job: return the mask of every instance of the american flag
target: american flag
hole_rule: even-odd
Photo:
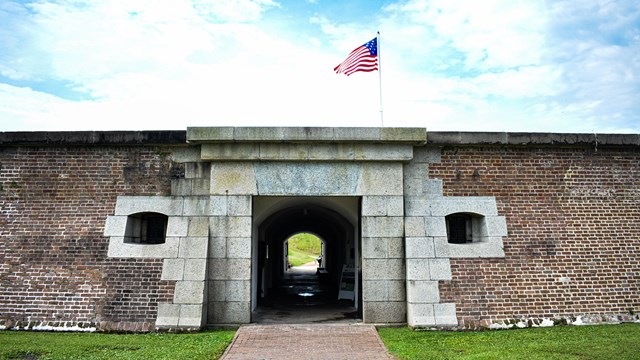
[[[364,72],[370,72],[378,69],[377,46],[377,38],[375,38],[353,50],[343,62],[334,68],[334,71],[338,74],[343,73],[348,76],[355,72],[361,71]]]

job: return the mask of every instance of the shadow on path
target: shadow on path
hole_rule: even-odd
[[[298,324],[321,323],[358,323],[357,312],[352,301],[344,300],[338,300],[338,287],[320,282],[316,272],[317,268],[314,262],[300,266],[290,268],[284,275],[280,285],[274,289],[264,305],[258,307],[252,314],[252,322],[260,324]]]

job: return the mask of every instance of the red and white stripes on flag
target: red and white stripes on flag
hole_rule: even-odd
[[[343,62],[334,68],[334,71],[338,74],[342,73],[348,76],[355,72],[361,71],[364,72],[370,72],[378,69],[378,60],[377,37],[353,50]]]

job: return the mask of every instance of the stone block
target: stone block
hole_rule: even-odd
[[[184,267],[184,274],[183,279],[190,281],[204,281],[206,277],[206,270],[207,260],[203,258],[201,259],[186,259]]]
[[[182,304],[180,310],[180,315],[178,323],[178,327],[200,328],[204,325],[203,312],[203,305],[200,304],[196,305],[192,305]]]
[[[424,217],[416,217],[412,216],[410,217],[405,217],[404,222],[405,226],[404,233],[405,231],[405,236],[410,237],[426,237],[426,226]]]
[[[216,280],[212,281],[208,281],[208,298],[207,298],[209,302],[222,302],[226,301],[226,285],[227,281],[223,280]]]
[[[211,196],[211,205],[209,211],[211,216],[251,216],[252,202],[252,196],[236,196],[230,195],[228,196]]]
[[[284,195],[307,196],[343,195],[357,195],[356,188],[360,175],[360,165],[355,163],[293,162],[258,162],[255,166],[258,181],[257,186],[259,195]]]
[[[406,297],[405,281],[401,280],[363,280],[363,301],[368,302],[393,301],[404,301]]]
[[[387,242],[388,248],[388,258],[398,258],[405,259],[404,239],[401,237],[391,237],[389,238],[382,238]]]
[[[431,216],[431,210],[429,205],[429,201],[424,199],[412,196],[405,196],[405,216],[420,217]]]
[[[403,239],[400,237],[393,237],[391,238],[363,238],[362,241],[363,244],[362,249],[362,253],[364,258],[404,258],[404,252]]]
[[[185,217],[169,216],[167,224],[166,237],[184,237],[188,235],[189,221],[189,217]]]
[[[407,301],[410,303],[439,303],[440,299],[438,281],[430,281],[408,280],[407,283]]]
[[[156,326],[161,328],[166,327],[174,327],[178,326],[180,315],[180,305],[178,304],[158,303],[158,306],[156,322]]]
[[[177,281],[175,285],[174,298],[174,304],[200,304],[204,303],[204,295],[205,281]]]
[[[187,142],[192,143],[220,142],[221,141],[234,141],[234,127],[187,127]]]
[[[362,237],[404,237],[404,217],[362,217]]]
[[[388,247],[386,242],[381,238],[362,237],[362,254],[363,258],[388,258]]]
[[[363,302],[363,322],[371,324],[379,324],[402,323],[406,323],[406,303],[401,301],[399,302],[383,301],[385,302]]]
[[[429,263],[429,259],[417,259],[406,259],[406,280],[430,280]]]
[[[433,239],[429,237],[407,237],[405,241],[406,253],[406,258],[431,258],[435,257],[435,251],[434,246]]]
[[[198,179],[192,179],[193,185],[192,184],[192,189],[193,189],[191,194],[185,194],[188,195],[193,195],[202,196],[209,195],[210,193],[210,179],[208,178],[200,178]]]
[[[440,179],[429,179],[425,181],[425,196],[426,196],[430,198],[435,197],[439,197],[443,196],[443,189],[442,180]]]
[[[187,235],[190,237],[208,237],[209,233],[209,217],[189,217],[188,231]]]
[[[441,303],[437,304],[433,304],[434,312],[435,324],[439,326],[457,326],[458,324],[455,303]]]
[[[204,160],[254,160],[259,158],[260,154],[260,149],[257,143],[250,144],[246,143],[242,144],[232,143],[219,143],[215,144],[205,144],[201,145],[201,158]]]
[[[362,216],[376,216],[378,217],[387,215],[387,207],[385,201],[387,197],[383,196],[362,196]]]
[[[455,213],[472,213],[486,216],[493,215],[493,216],[498,215],[496,201],[494,197],[451,197],[433,198],[428,201],[432,216],[444,216]]]
[[[210,178],[210,172],[211,162],[189,162],[184,164],[185,174],[185,179],[195,179]]]
[[[299,141],[303,142],[312,141],[332,141],[334,138],[334,128],[328,127],[285,127],[281,129],[281,133],[282,139],[293,141]]]
[[[206,216],[210,215],[209,206],[209,196],[189,196],[184,198],[184,206],[183,215],[188,216]]]
[[[227,254],[227,258],[251,258],[251,254],[252,246],[251,248],[252,240],[250,237],[230,237],[226,239],[227,241],[226,250]]]
[[[409,161],[413,156],[413,148],[411,145],[381,144],[354,144],[354,158],[358,161]]]
[[[230,162],[228,163],[223,162],[212,165],[211,174],[211,180],[210,191],[211,195],[248,195],[257,194],[256,179],[253,164],[246,162]]]
[[[214,280],[251,280],[251,259],[209,259],[209,279]]]
[[[432,326],[436,324],[435,319],[434,313],[433,304],[423,303],[407,303],[407,321],[409,325],[413,327],[420,326]]]
[[[363,279],[390,280],[403,280],[405,277],[404,259],[363,259],[362,262],[363,267],[362,271],[363,275]]]
[[[420,163],[415,161],[416,151],[417,147],[414,147],[414,160],[409,163],[405,164],[404,163],[403,172],[405,180],[411,178],[415,179],[424,180],[423,181],[429,178],[429,168],[428,164]]]
[[[425,183],[427,182],[423,179],[413,178],[406,178],[405,176],[403,183],[404,189],[404,193],[406,197],[419,197],[426,195]]]
[[[251,282],[247,280],[243,280],[241,281],[226,281],[226,286],[225,300],[233,302],[247,302],[251,300]]]
[[[452,278],[450,262],[449,258],[435,258],[433,259],[429,259],[429,266],[430,278],[433,280],[451,280]]]
[[[405,281],[403,280],[398,281],[394,280],[388,280],[388,297],[389,301],[406,301],[406,290]]]
[[[285,128],[281,127],[235,127],[234,130],[234,140],[242,142],[251,141],[274,142],[279,142],[283,140],[284,136]]]
[[[358,180],[356,194],[367,195],[403,195],[403,188],[402,167],[402,163],[388,163],[370,162],[361,164],[360,178]]]
[[[486,229],[486,236],[493,237],[497,237],[508,236],[508,232],[507,228],[506,219],[504,216],[488,216],[484,217]]]
[[[171,157],[174,162],[179,163],[195,162],[200,161],[200,146],[191,146],[189,147],[179,147],[173,148],[172,152]]]
[[[161,276],[161,280],[183,280],[184,270],[184,259],[175,258],[163,259],[163,266]]]
[[[252,225],[252,217],[219,216],[221,217],[210,217],[209,221],[210,229],[210,235],[217,237],[251,237]]]
[[[107,216],[105,224],[105,228],[103,234],[105,236],[112,236],[123,237],[125,234],[127,224],[128,216]]]
[[[227,200],[227,206],[228,216],[252,216],[252,196],[229,196]]]
[[[260,160],[264,160],[268,161],[270,160],[277,161],[294,160],[303,161],[308,159],[308,148],[306,144],[277,143],[262,143],[260,146]]]
[[[485,242],[461,244],[449,244],[446,237],[435,237],[434,242],[436,257],[441,258],[480,258],[503,257],[505,256],[501,237],[491,237],[485,238]]]
[[[210,216],[228,216],[228,196],[221,195],[217,196],[212,195],[210,198],[209,208],[208,210]]]
[[[250,323],[251,319],[250,302],[211,302],[208,304],[209,324],[216,324],[220,325],[225,324],[243,324]]]
[[[445,217],[425,217],[425,223],[427,236],[435,237],[438,236],[447,236],[446,222]]]
[[[226,237],[211,237],[209,243],[209,257],[215,259],[226,258]]]
[[[402,196],[363,196],[362,201],[362,216],[404,216],[404,202]]]
[[[308,159],[312,161],[324,161],[329,160],[336,161],[353,161],[355,158],[355,150],[353,144],[308,144]]]
[[[171,179],[171,194],[174,196],[188,196],[195,195],[194,184],[194,179]]]
[[[362,288],[363,294],[363,301],[367,302],[374,301],[389,301],[388,286],[388,281],[384,280],[363,280]]]
[[[366,128],[337,127],[333,129],[334,139],[337,142],[349,142],[372,141],[376,141],[380,140],[381,129],[376,127]]]
[[[191,237],[181,238],[180,241],[178,257],[183,258],[189,258],[194,259],[207,258],[208,237]]]
[[[182,215],[183,207],[183,199],[179,197],[147,196],[118,196],[116,202],[115,215],[129,215],[144,212],[155,212],[167,215],[168,216],[178,216]]]
[[[405,143],[422,144],[426,144],[427,138],[427,132],[425,128],[396,128],[386,127],[384,128],[380,128],[380,137],[381,141],[386,142],[399,141]]]
[[[140,244],[124,243],[124,237],[115,237],[111,236],[109,242],[108,257],[121,258],[174,258],[178,256],[179,242],[179,238],[175,237],[167,237],[165,243],[161,244]]]
[[[441,163],[441,151],[439,147],[419,147],[415,146],[414,149],[414,154],[413,161],[420,163]]]

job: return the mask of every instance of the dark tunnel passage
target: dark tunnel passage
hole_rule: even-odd
[[[255,303],[256,307],[252,321],[257,322],[316,322],[358,318],[359,299],[355,278],[350,285],[344,274],[345,267],[352,270],[357,268],[359,260],[358,248],[359,242],[359,198],[342,198],[336,203],[326,198],[297,198],[279,198],[276,206],[271,206],[261,214],[254,214],[254,219],[263,220],[253,226],[257,233],[257,240],[254,257],[255,295]],[[295,267],[290,269],[287,265],[287,241],[291,236],[302,232],[314,234],[323,240],[322,266],[315,271]],[[261,209],[263,204],[257,204],[256,208]],[[271,199],[262,199],[266,203]]]

